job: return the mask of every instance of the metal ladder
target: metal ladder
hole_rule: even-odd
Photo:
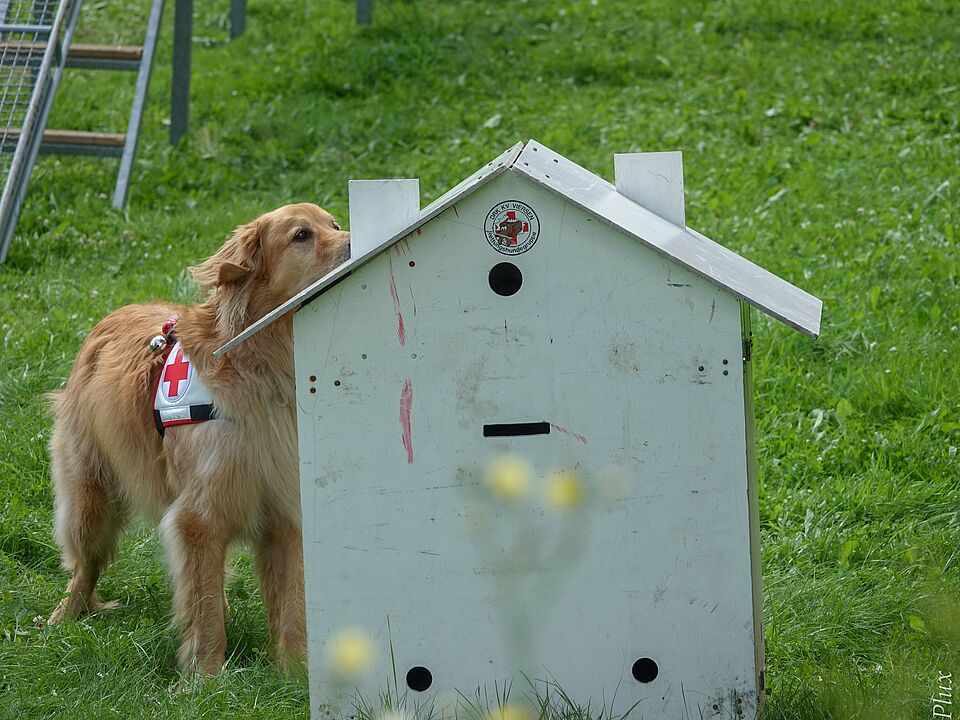
[[[124,206],[139,135],[164,4],[164,0],[152,0],[143,47],[122,46],[70,45],[82,0],[0,0],[0,172],[6,171],[6,179],[0,204],[0,263],[4,262],[19,214],[32,168],[38,152],[107,156],[119,156],[121,160],[112,202],[117,209]],[[55,93],[64,67],[138,71],[129,122],[126,134],[47,130],[46,126]]]

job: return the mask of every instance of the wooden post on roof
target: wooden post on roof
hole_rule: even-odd
[[[352,259],[367,253],[415,220],[419,212],[419,179],[395,179],[391,180],[349,180],[349,203]]]
[[[614,154],[616,187],[618,192],[681,228],[685,228],[685,215],[682,152],[678,151]]]

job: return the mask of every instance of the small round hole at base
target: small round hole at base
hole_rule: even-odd
[[[640,658],[632,665],[632,675],[639,683],[648,683],[653,681],[658,676],[659,670],[657,663],[650,658]]]
[[[425,692],[432,684],[432,673],[426,668],[422,666],[414,666],[406,673],[406,683],[409,688],[417,692]]]

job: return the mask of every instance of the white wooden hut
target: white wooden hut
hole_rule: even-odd
[[[540,693],[560,688],[577,703],[633,710],[636,717],[653,719],[754,717],[763,695],[763,645],[749,305],[815,338],[820,326],[821,301],[686,226],[680,153],[616,154],[613,185],[534,140],[514,146],[421,210],[417,180],[351,181],[352,259],[246,330],[231,346],[298,306],[294,322],[312,718],[351,709],[354,688],[373,706],[388,685],[448,715],[463,696],[494,705],[506,682],[515,701],[534,685]],[[557,511],[540,501],[537,487],[515,486],[501,499],[485,495],[484,468],[504,453],[526,458],[540,478],[565,467],[583,474],[584,507]],[[361,627],[373,638],[378,654],[371,670],[345,686],[329,666],[329,643],[339,629]],[[542,551],[559,537],[575,538],[565,555]]]

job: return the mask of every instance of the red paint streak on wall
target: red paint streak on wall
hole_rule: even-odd
[[[390,262],[391,282],[390,290],[393,301],[398,323],[397,335],[400,346],[404,346],[406,341],[405,327],[400,305],[392,263],[392,258]]]
[[[551,427],[562,433],[573,436],[579,441],[584,444],[587,444],[587,439],[582,435],[571,431],[565,428],[555,424],[551,423]]]
[[[400,420],[402,432],[402,441],[407,454],[407,460],[408,464],[412,464],[414,459],[412,443],[411,418],[411,413],[413,396],[411,380],[408,377],[404,382],[401,393],[399,406]]]

